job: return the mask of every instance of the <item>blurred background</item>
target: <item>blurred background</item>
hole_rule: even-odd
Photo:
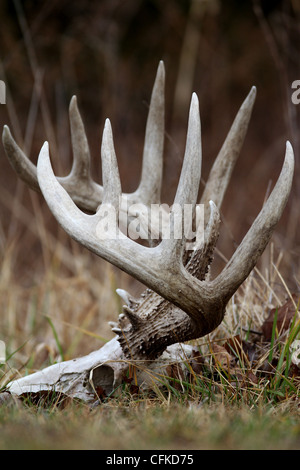
[[[257,0],[240,2],[236,0],[124,0],[78,1],[1,0],[0,79],[6,83],[6,104],[0,107],[0,125],[8,124],[15,139],[35,164],[43,141],[49,140],[53,164],[57,175],[68,174],[72,164],[68,112],[71,96],[76,95],[85,125],[93,160],[93,177],[101,183],[100,158],[100,143],[105,118],[109,117],[112,124],[123,189],[125,193],[134,190],[139,182],[145,126],[152,88],[159,60],[164,60],[166,72],[166,127],[163,202],[172,203],[183,159],[189,103],[193,91],[197,92],[200,101],[203,147],[203,179],[204,183],[238,109],[254,84],[257,88],[257,96],[247,136],[224,202],[222,213],[223,224],[218,247],[223,257],[229,258],[250,226],[278,177],[284,158],[286,139],[292,142],[296,157],[296,170],[293,192],[270,246],[261,261],[263,273],[274,262],[293,291],[298,289],[300,172],[299,167],[299,107],[292,103],[292,82],[300,79],[300,0]],[[131,281],[121,273],[87,252],[69,239],[57,225],[42,198],[19,181],[11,168],[1,145],[0,150],[0,233],[2,310],[9,313],[17,324],[24,313],[27,324],[38,323],[32,311],[41,311],[40,301],[48,313],[65,309],[67,297],[68,311],[78,311],[77,325],[98,302],[109,317],[120,306],[107,291],[107,286],[122,287]],[[53,307],[47,296],[54,287],[61,293],[60,301]],[[97,323],[88,328],[104,331]],[[12,288],[15,295],[7,297]],[[44,285],[43,296],[38,290]],[[80,309],[77,294],[82,303]]]

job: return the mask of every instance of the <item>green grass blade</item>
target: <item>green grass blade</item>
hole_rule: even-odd
[[[65,360],[63,350],[60,342],[54,325],[50,317],[46,316],[46,318],[52,330],[54,338],[55,338],[56,343],[59,353],[61,357],[62,362],[63,361]]]

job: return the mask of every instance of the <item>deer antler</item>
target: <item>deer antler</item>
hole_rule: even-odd
[[[164,97],[165,75],[163,62],[161,61],[158,68],[152,94],[146,128],[141,179],[137,190],[130,194],[123,194],[119,217],[127,219],[129,206],[135,205],[132,217],[138,217],[143,224],[143,205],[149,206],[160,202],[161,183],[162,179],[164,131]],[[90,153],[83,122],[77,106],[77,100],[74,95],[70,103],[69,111],[71,138],[74,157],[73,165],[70,174],[65,177],[56,177],[78,206],[84,211],[95,212],[103,200],[103,187],[92,180],[90,173]],[[220,208],[233,169],[244,140],[257,90],[253,87],[241,107],[211,170],[201,202],[205,204],[207,213],[209,200],[213,200],[218,208]],[[40,191],[37,175],[36,167],[29,159],[14,140],[8,126],[4,126],[2,137],[4,148],[11,165],[21,179],[32,189]],[[156,226],[150,228],[156,231]]]
[[[280,217],[287,201],[292,181],[294,162],[292,147],[287,142],[285,160],[281,173],[270,196],[237,250],[220,274],[213,280],[200,280],[192,274],[195,263],[201,263],[201,256],[204,246],[199,246],[185,267],[182,261],[185,241],[184,237],[176,239],[173,232],[170,239],[163,239],[158,246],[152,248],[141,246],[121,233],[118,227],[119,200],[122,194],[110,123],[107,119],[104,129],[102,144],[103,203],[113,208],[113,215],[106,233],[100,227],[103,210],[101,205],[95,215],[87,215],[78,208],[55,177],[51,167],[47,142],[43,146],[38,159],[37,172],[40,187],[52,213],[70,236],[95,253],[139,280],[158,294],[184,311],[189,317],[188,324],[195,338],[214,330],[223,318],[227,302],[249,274],[269,241],[274,228]],[[201,141],[199,109],[197,96],[193,94],[190,110],[185,156],[174,204],[183,208],[185,204],[196,205],[201,173]],[[132,311],[126,313],[134,330],[143,323],[142,319]],[[217,208],[213,202],[211,208],[211,233],[214,233],[217,220],[215,215]],[[175,327],[165,318],[168,328]],[[171,221],[176,217],[172,208]],[[211,245],[212,239],[205,242]],[[191,339],[189,334],[184,339]]]
[[[160,198],[163,158],[164,128],[164,90],[165,74],[163,62],[160,62],[154,84],[147,122],[143,156],[143,164],[140,185],[134,193],[124,195],[130,204],[139,203],[147,204],[160,202]],[[72,198],[81,209],[92,212],[96,211],[103,198],[103,187],[92,180],[90,173],[90,153],[83,122],[77,106],[77,98],[73,96],[70,103],[69,110],[71,137],[74,159],[70,174],[65,177],[58,177],[59,182],[68,192]],[[20,178],[30,187],[36,191],[40,190],[35,166],[23,152],[12,137],[9,127],[4,125],[2,139],[6,153],[12,166]]]
[[[139,203],[146,208],[160,201],[164,128],[164,67],[160,62],[153,90],[147,123],[141,181],[137,190],[129,195],[122,193],[110,122],[105,123],[101,148],[103,187],[95,183],[90,176],[90,158],[86,136],[75,98],[71,99],[70,112],[71,131],[74,161],[70,175],[64,178],[56,178],[52,170],[47,142],[43,145],[38,159],[37,170],[19,148],[11,136],[8,127],[4,128],[3,141],[7,155],[18,174],[34,189],[41,189],[51,211],[70,236],[104,259],[117,266],[145,284],[149,288],[139,301],[134,301],[126,294],[127,305],[119,318],[119,324],[112,325],[126,354],[135,357],[156,357],[170,344],[203,336],[216,328],[223,319],[226,305],[233,294],[250,273],[267,244],[286,204],[292,183],[294,160],[291,144],[287,143],[284,165],[273,191],[242,242],[221,273],[214,280],[207,280],[206,276],[218,236],[219,218],[218,212],[247,129],[256,93],[254,86],[239,111],[210,173],[201,201],[206,207],[206,224],[204,238],[197,239],[192,252],[185,252],[186,237],[176,237],[174,229],[177,215],[176,208],[190,205],[195,215],[201,172],[201,134],[198,97],[193,93],[190,109],[185,154],[179,183],[170,217],[172,228],[169,239],[163,238],[156,247],[142,246],[124,235],[118,226],[119,213],[127,217],[131,204]],[[106,212],[110,214],[108,226],[104,229],[103,222]],[[79,208],[96,212],[90,216]],[[136,216],[144,218],[143,209]]]
[[[164,128],[164,67],[160,62],[152,95],[146,130],[141,181],[137,190],[129,195],[122,193],[110,122],[106,119],[101,148],[103,186],[96,184],[90,177],[90,158],[86,136],[75,98],[70,101],[70,119],[74,162],[70,175],[65,178],[56,178],[52,170],[47,141],[42,147],[36,168],[24,154],[13,139],[6,125],[3,132],[4,147],[12,165],[20,177],[34,190],[41,190],[53,214],[70,236],[98,255],[144,283],[148,288],[137,301],[120,288],[116,291],[126,303],[117,323],[112,323],[112,330],[118,335],[101,349],[79,359],[53,365],[36,373],[11,382],[8,386],[10,392],[17,395],[46,390],[54,390],[90,401],[95,398],[95,389],[98,385],[110,394],[120,382],[129,358],[139,361],[161,358],[146,367],[165,367],[164,356],[168,354],[178,357],[181,353],[174,343],[195,339],[214,330],[222,321],[228,301],[252,270],[267,244],[287,202],[293,178],[294,158],[291,144],[287,141],[284,164],[274,189],[231,259],[215,279],[208,279],[207,274],[219,233],[219,210],[234,166],[245,136],[256,93],[254,86],[241,107],[211,170],[201,201],[205,206],[205,224],[198,223],[192,251],[186,251],[186,236],[178,237],[175,228],[178,221],[183,223],[184,211],[178,211],[188,205],[192,207],[191,217],[197,219],[197,201],[201,172],[201,135],[198,97],[192,94],[184,159],[175,199],[170,215],[170,237],[166,238],[156,225],[156,215],[150,228],[145,225],[149,235],[154,228],[160,236],[157,246],[144,246],[127,237],[119,227],[119,214],[127,228],[128,216],[137,217],[141,223],[147,221],[146,209],[160,201]],[[138,379],[142,383],[145,379],[142,372]],[[131,212],[131,204],[140,205]],[[203,229],[204,236],[197,237]],[[80,209],[94,213],[89,215]],[[184,349],[184,355],[192,353]]]

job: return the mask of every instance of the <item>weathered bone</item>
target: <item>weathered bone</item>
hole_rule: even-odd
[[[3,133],[3,144],[12,164],[20,176],[34,189],[40,188],[52,212],[64,229],[75,239],[92,251],[144,283],[148,288],[139,299],[133,299],[126,292],[118,290],[126,305],[118,321],[111,325],[117,336],[98,351],[84,358],[55,365],[33,375],[13,381],[9,386],[10,391],[17,394],[40,390],[54,390],[69,395],[87,398],[87,394],[95,395],[95,389],[100,386],[110,393],[119,382],[121,375],[130,363],[141,369],[161,368],[160,361],[164,354],[174,353],[177,361],[179,350],[188,356],[188,351],[175,343],[197,338],[214,330],[223,319],[227,302],[250,273],[267,244],[286,204],[291,187],[294,167],[294,159],[291,144],[287,143],[284,164],[277,182],[268,199],[235,253],[220,274],[213,280],[206,279],[219,231],[219,209],[246,132],[256,92],[254,86],[242,105],[211,171],[201,200],[207,207],[204,241],[198,241],[197,237],[192,251],[185,252],[185,239],[172,238],[159,240],[158,246],[142,246],[125,236],[119,229],[117,216],[119,211],[127,216],[131,203],[141,203],[141,210],[130,214],[143,222],[144,211],[150,204],[159,202],[162,171],[164,87],[164,68],[160,63],[152,96],[147,124],[141,182],[136,192],[129,195],[122,194],[110,122],[105,123],[101,148],[103,187],[92,181],[89,175],[89,152],[83,125],[74,98],[71,102],[70,115],[74,163],[70,176],[56,179],[51,168],[48,145],[44,143],[39,156],[37,170],[37,184],[35,169],[15,143],[6,127]],[[190,110],[186,147],[180,179],[170,218],[175,218],[175,205],[190,204],[196,208],[201,172],[201,136],[198,97],[193,93]],[[114,216],[107,233],[99,229],[103,208],[108,205],[114,208]],[[95,213],[89,216],[78,207]],[[138,373],[139,383],[145,379]]]
[[[29,394],[40,394],[46,392],[53,392],[82,400],[87,403],[92,403],[97,400],[101,390],[101,398],[108,396],[117,390],[124,378],[130,365],[134,370],[135,384],[139,386],[141,390],[154,388],[163,383],[167,383],[168,379],[167,369],[169,365],[175,363],[182,373],[182,378],[186,375],[188,370],[184,364],[198,353],[197,348],[187,345],[172,345],[162,354],[159,360],[149,363],[138,361],[129,361],[124,358],[123,352],[117,338],[113,338],[100,349],[80,358],[54,364],[42,370],[25,377],[13,380],[6,389],[14,396],[25,397]]]

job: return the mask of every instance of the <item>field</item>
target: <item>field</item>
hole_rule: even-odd
[[[100,182],[100,138],[105,117],[109,116],[112,122],[123,191],[133,191],[139,179],[145,124],[153,81],[159,60],[164,59],[166,70],[166,133],[163,199],[170,204],[175,193],[184,150],[188,105],[192,91],[197,91],[200,102],[203,148],[203,186],[209,170],[237,111],[252,85],[257,85],[257,98],[247,136],[222,208],[222,228],[212,269],[212,276],[221,270],[246,233],[277,179],[283,160],[286,140],[290,140],[295,151],[296,165],[293,189],[283,216],[257,266],[229,302],[223,323],[211,334],[196,341],[200,358],[186,363],[186,376],[177,375],[175,363],[161,379],[161,385],[144,390],[136,385],[133,377],[127,377],[112,396],[100,396],[93,406],[55,395],[15,401],[0,395],[0,449],[205,450],[251,450],[300,449],[300,363],[293,346],[300,339],[299,306],[299,114],[297,106],[292,100],[292,83],[299,78],[299,33],[300,7],[298,2],[274,2],[273,8],[259,2],[205,2],[173,1],[131,1],[76,2],[76,7],[66,0],[45,5],[14,0],[1,2],[2,32],[0,79],[6,83],[6,105],[1,104],[0,115],[1,126],[8,124],[16,140],[34,163],[44,140],[49,140],[52,160],[57,175],[67,174],[72,162],[68,107],[71,96],[77,94],[92,154],[93,177]],[[6,345],[6,359],[0,366],[0,386],[3,390],[10,380],[58,362],[85,355],[101,347],[114,336],[107,321],[115,321],[123,306],[115,288],[123,288],[137,297],[143,290],[143,285],[78,245],[58,226],[41,195],[28,188],[14,173],[1,146],[0,203],[0,338]]]

